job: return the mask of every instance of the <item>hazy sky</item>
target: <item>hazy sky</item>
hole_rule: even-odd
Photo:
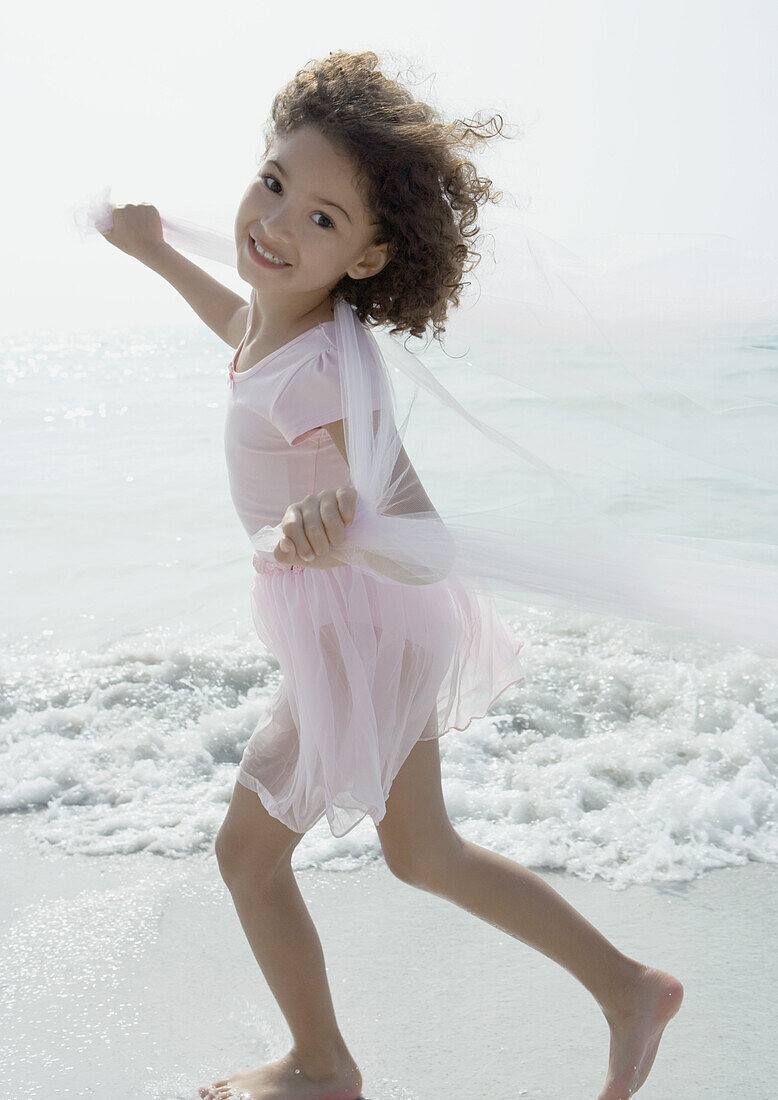
[[[96,236],[83,242],[72,223],[70,208],[111,184],[113,202],[152,202],[162,211],[231,231],[236,204],[256,168],[260,137],[273,95],[306,61],[336,49],[390,51],[395,72],[411,64],[422,81],[416,92],[451,114],[499,111],[512,123],[526,126],[526,137],[505,143],[481,162],[496,183],[532,200],[527,222],[551,236],[638,232],[727,233],[752,246],[778,249],[778,215],[775,202],[778,8],[773,0],[523,0],[473,5],[396,0],[386,6],[361,2],[215,2],[28,3],[13,0],[0,18],[4,152],[2,177],[2,330],[108,327],[196,319],[187,304],[158,276]],[[243,282],[219,265],[204,265],[239,292]]]

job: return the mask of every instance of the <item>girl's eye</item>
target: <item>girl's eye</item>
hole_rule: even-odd
[[[279,181],[274,177],[271,175],[264,175],[260,177],[263,181],[272,180],[280,185]],[[279,192],[274,192],[277,193]]]
[[[334,224],[329,217],[321,212],[317,212],[315,216],[324,218],[327,223],[326,225],[319,222],[315,223],[325,229],[335,228]],[[279,190],[281,186],[279,181],[273,176],[269,174],[265,174],[260,177],[263,181],[271,180],[279,185]],[[279,194],[280,192],[268,187],[273,193]]]

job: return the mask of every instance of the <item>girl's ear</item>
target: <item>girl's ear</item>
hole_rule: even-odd
[[[346,274],[353,279],[362,279],[370,277],[381,271],[389,261],[391,245],[388,241],[383,243],[370,245],[363,255],[362,259],[358,261],[347,270]]]

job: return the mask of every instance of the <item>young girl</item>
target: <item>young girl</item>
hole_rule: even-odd
[[[232,498],[249,536],[278,523],[283,534],[271,554],[255,553],[251,608],[259,636],[278,659],[284,679],[245,748],[228,812],[216,840],[216,857],[250,945],[292,1032],[293,1048],[277,1062],[226,1076],[199,1090],[207,1098],[357,1100],[362,1076],[335,1019],[320,942],[291,870],[292,854],[307,830],[324,815],[338,837],[370,813],[389,869],[403,881],[446,898],[559,962],[591,991],[611,1029],[609,1065],[599,1100],[622,1100],[638,1091],[651,1069],[664,1028],[680,1007],[684,989],[675,977],[625,956],[536,874],[459,836],[448,819],[441,789],[438,738],[451,729],[464,729],[506,687],[523,679],[517,653],[491,602],[461,590],[454,574],[419,584],[417,575],[375,555],[359,570],[338,555],[361,504],[351,481],[339,377],[345,305],[358,317],[356,348],[367,377],[374,350],[366,321],[420,336],[431,322],[438,334],[462,282],[475,207],[490,197],[489,186],[460,155],[466,138],[484,140],[473,126],[449,125],[379,70],[375,53],[338,53],[308,65],[275,97],[263,163],[240,201],[234,224],[238,272],[252,289],[246,303],[164,242],[159,214],[151,205],[116,207],[107,240],[167,278],[211,328],[237,351],[230,365],[225,443]],[[401,448],[402,465],[386,515],[437,515]]]

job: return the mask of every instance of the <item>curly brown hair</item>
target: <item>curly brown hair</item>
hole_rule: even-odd
[[[389,260],[382,270],[370,278],[355,281],[345,274],[331,291],[332,300],[344,299],[354,306],[360,322],[375,325],[390,324],[392,335],[403,331],[420,338],[431,322],[434,338],[441,339],[449,305],[458,306],[462,289],[470,284],[462,277],[480,261],[480,254],[469,244],[479,232],[477,221],[480,204],[500,202],[502,192],[494,190],[490,179],[478,175],[475,165],[463,155],[469,149],[503,133],[503,117],[498,114],[482,121],[480,111],[474,119],[446,121],[438,109],[415,99],[405,86],[381,72],[378,54],[371,51],[356,53],[337,51],[322,60],[310,60],[275,96],[264,132],[267,150],[275,136],[288,134],[305,125],[313,125],[341,151],[349,155],[357,168],[357,185],[378,227],[374,243],[389,242]]]

